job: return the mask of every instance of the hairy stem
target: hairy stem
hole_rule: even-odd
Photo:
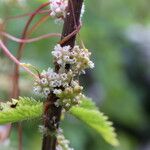
[[[54,104],[54,102],[56,102],[58,98],[52,93],[47,97],[47,98],[44,109],[44,126],[49,130],[50,134],[46,135],[44,135],[43,140],[42,150],[56,150],[57,140],[56,133],[59,127],[61,114],[62,108],[60,107],[56,107]],[[64,36],[65,37],[67,36],[77,29],[77,28],[80,24],[80,17],[83,1],[84,0],[69,0],[67,11],[67,15],[65,19],[62,33],[62,37],[61,39],[62,41]],[[72,47],[74,47],[76,36],[76,34],[61,43],[61,46],[69,45]],[[59,70],[59,66],[56,62],[55,64],[55,71],[58,72]],[[53,118],[55,117],[55,122],[53,122]]]

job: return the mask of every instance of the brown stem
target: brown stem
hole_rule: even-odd
[[[44,126],[49,130],[50,134],[44,135],[43,140],[42,150],[56,150],[57,140],[55,133],[56,133],[59,127],[60,120],[62,108],[60,107],[56,107],[54,104],[54,102],[56,102],[58,98],[52,93],[47,97],[47,99],[44,105]],[[69,0],[67,11],[67,15],[64,21],[64,24],[62,34],[62,39],[70,34],[79,26],[80,22],[80,17],[83,0]],[[66,40],[60,45],[62,46],[69,45],[73,48],[75,44],[76,34],[75,35]],[[59,65],[55,63],[55,71],[58,72],[59,70]],[[55,121],[53,121],[53,119],[55,116]]]

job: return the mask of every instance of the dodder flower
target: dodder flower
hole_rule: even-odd
[[[60,94],[61,92],[61,90],[56,88],[64,87],[65,88],[68,83],[70,78],[70,74],[63,73],[61,74],[62,73],[57,73],[53,71],[54,70],[50,68],[46,71],[44,70],[41,74],[41,79],[35,82],[35,84],[34,89],[33,89],[36,94],[45,94],[43,95],[47,96],[49,95],[51,91],[55,94]]]
[[[66,10],[68,5],[68,0],[49,0],[50,2],[50,7],[51,13],[50,14],[54,19],[55,17],[55,22],[57,23],[58,22],[62,22],[64,18],[65,18],[67,14]],[[81,11],[80,19],[83,15],[85,10],[85,5],[83,4]]]
[[[58,64],[65,69],[66,65],[70,65],[70,68],[73,73],[76,74],[84,73],[86,71],[84,70],[88,68],[92,68],[94,67],[94,63],[90,60],[90,57],[91,53],[86,49],[82,49],[78,46],[74,46],[74,47],[72,50],[70,46],[67,46],[61,47],[59,44],[55,46],[54,51],[52,51],[52,54],[55,58]]]
[[[68,5],[68,0],[50,0],[51,4],[50,2],[50,8],[51,12],[50,15],[56,19],[56,23],[58,21],[62,21],[66,16],[66,9]]]
[[[38,94],[42,94],[47,97],[51,92],[57,96],[58,100],[54,103],[56,107],[62,106],[65,110],[69,110],[72,106],[77,105],[79,104],[82,97],[83,97],[82,92],[83,87],[79,85],[79,82],[75,79],[79,74],[84,73],[85,73],[85,69],[94,67],[94,63],[90,60],[90,57],[91,53],[86,49],[81,48],[78,46],[74,46],[72,49],[69,45],[67,46],[62,47],[59,44],[55,46],[53,52],[52,50],[52,54],[54,57],[56,62],[59,66],[60,67],[57,73],[51,68],[49,68],[46,72],[45,70],[41,73],[40,78],[40,80],[36,81],[35,84],[34,88],[34,92]]]

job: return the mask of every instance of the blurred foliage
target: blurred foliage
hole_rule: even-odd
[[[144,77],[141,71],[141,66],[145,66],[140,64],[137,59],[137,47],[126,38],[125,33],[129,26],[138,23],[147,26],[150,24],[150,17],[149,8],[150,4],[149,0],[113,0],[109,1],[103,0],[85,0],[86,9],[83,21],[83,27],[80,35],[85,44],[92,52],[95,63],[95,70],[87,74],[84,84],[86,85],[86,93],[95,99],[101,110],[110,117],[112,121],[113,121],[119,135],[120,142],[120,146],[116,148],[111,147],[106,143],[94,132],[75,119],[67,116],[62,124],[67,138],[71,140],[72,147],[78,150],[138,150],[136,149],[144,150],[145,145],[150,141],[150,131],[149,127],[150,119],[150,113],[145,111],[145,107],[146,95],[149,90],[149,84],[144,84]],[[55,44],[60,39],[54,38],[39,41],[32,44],[27,44],[25,47],[24,53],[22,61],[24,62],[31,63],[41,69],[41,70],[48,67],[52,61],[50,57],[50,52],[53,48]],[[1,0],[0,4],[0,18],[4,19],[8,17],[31,12],[37,8],[44,0],[32,1],[28,0],[25,6],[21,6],[14,3],[9,5],[4,4]],[[40,141],[41,137],[37,129],[39,122],[33,122],[35,123],[28,122],[24,123],[24,150],[34,150],[32,149],[40,150]],[[27,16],[26,18],[11,20],[7,23],[6,30],[13,35],[20,37],[26,21],[27,21]],[[31,37],[35,37],[44,33],[57,32],[61,33],[61,26],[56,26],[50,18],[49,20],[42,25]],[[32,95],[32,80],[21,70],[22,77],[21,78],[22,96],[28,96]],[[0,51],[0,61],[5,61],[5,64],[9,65],[9,69],[3,65],[5,69],[0,66],[0,78],[2,81],[6,78],[6,74],[10,79],[12,72],[12,63],[4,58],[3,54]],[[10,80],[6,80],[6,83],[0,81],[0,99],[7,99],[11,90]],[[8,41],[8,46],[13,54],[16,54],[18,46],[15,42]],[[16,130],[15,126],[13,132],[11,135],[11,143],[14,148],[17,144],[16,137]],[[34,22],[35,22],[43,15],[39,15]],[[29,84],[24,86],[24,85],[28,80]],[[94,87],[96,84],[96,91]]]

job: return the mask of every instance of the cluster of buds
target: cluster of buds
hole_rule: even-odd
[[[66,9],[68,5],[68,0],[50,0],[50,8],[51,12],[50,15],[57,20],[56,21],[56,22],[63,21],[63,20],[66,16]]]
[[[59,99],[55,102],[55,106],[57,107],[62,106],[65,110],[69,110],[72,106],[80,104],[80,100],[85,96],[82,93],[82,91],[83,87],[79,85],[78,81],[71,81],[70,86],[66,87],[62,92],[57,94],[58,93],[55,93],[56,95]]]
[[[52,51],[52,54],[55,58],[57,63],[64,69],[68,66],[69,66],[69,68],[74,74],[74,75],[82,73],[86,72],[85,71],[85,69],[89,68],[93,68],[94,67],[94,63],[90,60],[90,57],[91,53],[86,49],[82,49],[78,46],[74,46],[71,50],[71,48],[72,47],[68,46],[61,47],[59,44],[55,46],[54,51]]]
[[[66,139],[65,138],[63,134],[62,133],[61,131],[59,134],[58,132],[57,139],[57,143],[58,141],[56,148],[56,150],[74,150],[74,149],[69,147],[70,142]]]

